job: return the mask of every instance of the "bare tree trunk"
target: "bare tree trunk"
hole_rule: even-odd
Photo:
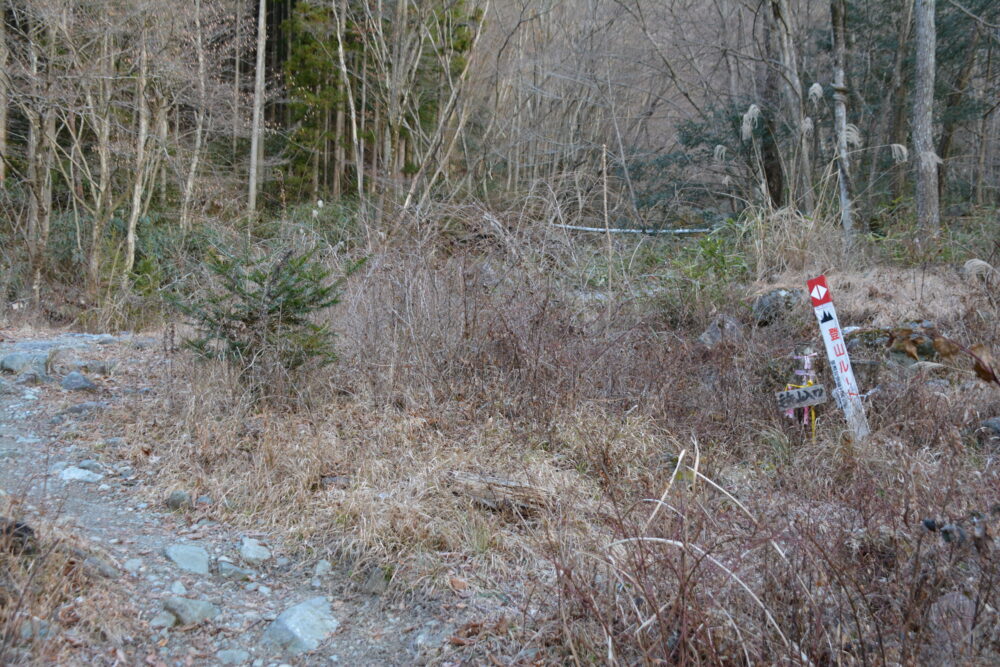
[[[834,42],[834,76],[833,81],[835,126],[837,145],[841,215],[845,244],[849,247],[854,243],[854,228],[852,214],[850,168],[847,135],[847,116],[846,103],[848,91],[845,80],[846,47],[845,42],[846,7],[845,0],[832,0],[831,5],[831,14]]]
[[[941,162],[938,169],[938,181],[939,199],[943,199],[945,194],[947,162],[951,153],[954,137],[958,124],[953,113],[949,113],[961,104],[965,91],[969,85],[978,55],[978,47],[981,35],[981,27],[977,24],[966,54],[965,60],[952,90],[947,97],[943,114],[942,130],[937,152]]]
[[[29,264],[32,276],[33,305],[37,309],[40,305],[41,280],[45,265],[50,226],[52,202],[52,172],[54,157],[55,114],[50,100],[43,100],[41,56],[37,39],[42,28],[33,22],[27,31],[30,84],[31,95],[22,108],[28,124],[27,151],[27,181],[29,198],[27,228],[27,241]],[[49,73],[43,75],[48,80]]]
[[[917,164],[916,203],[917,222],[920,227],[935,234],[940,230],[940,221],[937,172],[939,158],[934,151],[933,134],[933,104],[934,98],[936,31],[935,24],[935,0],[916,0],[916,67],[912,126]]]
[[[364,198],[364,159],[353,90],[347,65],[344,44],[344,40],[346,29],[346,20],[347,4],[346,0],[340,0],[339,9],[336,3],[332,5],[335,15],[338,57],[342,81],[347,98],[347,102],[351,127],[351,135],[354,146],[354,153],[356,168],[356,182],[359,201]]]
[[[343,138],[345,123],[345,114],[343,108],[338,108],[336,112],[335,127],[334,165],[332,179],[332,194],[335,200],[341,196],[341,189],[344,172],[344,162],[346,158],[343,142]]]
[[[785,99],[785,105],[790,116],[792,134],[796,139],[791,160],[787,161],[795,172],[789,180],[790,199],[801,207],[805,213],[810,214],[815,206],[812,188],[810,148],[807,139],[802,90],[792,27],[792,16],[787,0],[772,0],[772,9],[778,34],[781,61],[784,72],[782,87]]]
[[[8,68],[9,52],[7,46],[6,21],[6,0],[0,0],[0,184],[4,183],[7,169],[6,164],[8,149],[7,131],[8,121],[9,89]]]
[[[161,201],[165,202],[167,197],[168,177],[167,163],[169,158],[168,144],[169,140],[169,102],[164,102],[164,106],[158,115],[156,123],[157,133],[157,140],[159,144],[159,155],[160,159],[158,171],[160,194]],[[153,179],[157,178],[156,174]]]
[[[985,189],[987,166],[987,158],[989,142],[989,120],[991,113],[998,107],[994,106],[993,108],[982,114],[979,121],[978,134],[979,147],[977,153],[977,160],[975,194],[976,204],[981,205],[986,204]],[[984,68],[983,87],[981,94],[988,89],[988,84],[992,80],[993,60],[993,47],[991,43],[988,49]]]
[[[763,23],[763,37],[765,61],[762,65],[763,73],[761,96],[764,108],[764,123],[765,127],[761,142],[760,168],[766,191],[762,193],[775,208],[785,205],[785,184],[784,171],[777,143],[777,128],[776,117],[779,106],[778,97],[778,72],[769,64],[773,59],[772,19],[769,12]]]
[[[87,291],[92,296],[96,296],[100,281],[101,239],[113,213],[112,194],[111,190],[113,177],[111,159],[112,105],[114,68],[110,33],[104,35],[101,45],[100,66],[101,77],[96,86],[97,96],[87,92],[88,113],[96,136],[96,151],[98,158],[98,179],[96,189],[96,198],[92,213],[93,218],[92,222],[87,271]]]
[[[149,125],[149,111],[146,98],[148,63],[148,53],[145,32],[140,37],[139,73],[137,84],[136,101],[138,117],[138,129],[136,143],[136,157],[131,204],[126,237],[126,255],[122,278],[124,282],[134,267],[137,224],[142,211],[143,195],[146,182],[145,174],[146,162],[146,147]]]
[[[196,111],[195,130],[195,142],[187,177],[184,188],[180,215],[182,229],[186,231],[190,226],[190,205],[194,190],[203,144],[204,124],[206,112],[206,76],[205,57],[202,32],[201,9],[201,0],[195,0],[195,40],[198,68],[198,107]]]
[[[233,116],[232,121],[233,125],[231,143],[234,165],[236,164],[237,152],[237,140],[241,123],[241,78],[242,56],[242,37],[243,15],[245,0],[236,0],[236,29],[234,47],[234,69],[233,92]]]
[[[251,216],[256,213],[260,148],[260,140],[264,93],[266,42],[267,36],[266,11],[267,0],[260,0],[259,5],[255,84],[253,104],[253,116],[251,132],[251,148],[249,182],[248,211]]]
[[[897,32],[897,48],[888,89],[888,98],[883,102],[872,143],[885,134],[885,144],[903,144],[902,134],[905,105],[905,93],[903,89],[903,68],[906,60],[913,19],[913,0],[903,0],[904,7]],[[878,151],[886,150],[889,146],[883,146],[873,150],[866,192],[871,193],[881,169],[879,162],[876,158]],[[894,165],[891,169],[895,172],[892,178],[892,187],[893,197],[897,199],[902,190],[903,169]]]
[[[33,287],[32,287],[36,308],[40,303],[40,295],[42,274],[47,262],[47,253],[51,227],[51,220],[53,197],[53,169],[55,154],[56,115],[54,110],[50,107],[43,113],[42,160],[42,171],[40,187],[39,235],[38,239],[39,259],[34,268]]]

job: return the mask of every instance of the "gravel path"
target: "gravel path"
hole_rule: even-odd
[[[181,509],[172,512],[165,502],[154,507],[139,499],[146,479],[125,462],[101,459],[101,452],[72,442],[65,434],[87,430],[88,415],[143,388],[117,385],[110,362],[142,346],[157,345],[156,340],[122,336],[69,334],[35,337],[20,333],[0,337],[0,488],[6,497],[0,507],[16,507],[14,519],[33,525],[59,525],[93,556],[120,597],[138,610],[134,631],[117,641],[92,638],[73,649],[74,661],[84,664],[219,665],[376,665],[446,663],[445,651],[457,623],[440,609],[418,604],[399,604],[380,595],[379,586],[353,584],[338,566],[319,560],[303,562],[284,556],[281,544],[273,543],[266,534],[243,533],[213,519],[213,499],[176,496],[171,501]],[[59,623],[53,620],[54,631],[49,641],[59,641]]]

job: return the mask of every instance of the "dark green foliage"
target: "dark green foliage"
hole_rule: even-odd
[[[175,297],[168,298],[181,312],[188,316],[198,332],[197,336],[185,341],[186,346],[203,356],[225,360],[239,369],[241,379],[258,395],[273,381],[286,378],[292,373],[321,367],[335,361],[334,334],[328,324],[315,322],[312,318],[319,312],[338,303],[343,282],[362,262],[355,263],[340,279],[330,281],[332,272],[314,259],[315,249],[302,253],[289,250],[275,260],[273,256],[257,259],[248,254],[231,255],[216,251],[209,254],[206,266],[219,282],[218,287],[206,294],[185,300]]]
[[[395,142],[400,139],[409,145],[399,164],[403,175],[414,175],[419,169],[419,149],[415,151],[413,144],[422,141],[421,135],[433,133],[444,101],[447,78],[458,76],[464,67],[475,32],[473,24],[482,20],[482,11],[469,8],[464,0],[428,4],[417,11],[408,12],[406,26],[394,25],[394,11],[376,12],[374,17],[348,9],[345,16],[344,49],[347,59],[361,61],[378,60],[386,56],[369,52],[372,40],[365,35],[376,28],[391,44],[399,33],[427,34],[428,43],[415,70],[405,75],[414,79],[401,100],[398,120],[390,119],[386,101],[399,93],[389,89],[390,84],[367,71],[350,73],[355,90],[370,86],[362,109],[360,98],[354,100],[359,114],[380,122],[364,124],[359,136],[377,152],[387,134]],[[337,58],[338,45],[335,16],[329,3],[303,1],[295,4],[294,11],[282,27],[292,41],[282,67],[289,94],[289,125],[286,145],[279,147],[289,159],[283,170],[284,187],[295,201],[339,191],[352,192],[356,182],[355,165],[351,159],[344,163],[340,184],[334,184],[334,161],[330,159],[338,148],[351,152],[351,139],[347,127],[337,128],[337,113],[347,114],[349,104]],[[383,65],[389,68],[400,65],[391,61]],[[379,160],[390,160],[390,156],[379,156]]]

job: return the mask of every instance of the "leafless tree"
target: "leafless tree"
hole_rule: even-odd
[[[936,45],[935,0],[916,0],[915,22],[916,64],[913,112],[913,136],[917,165],[916,197],[917,219],[919,226],[935,234],[940,227],[938,184],[938,165],[940,158],[935,152],[933,140],[933,104],[934,98]]]

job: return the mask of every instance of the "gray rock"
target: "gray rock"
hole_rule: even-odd
[[[323,476],[320,481],[324,490],[334,489],[345,490],[350,488],[352,481],[349,476]]]
[[[329,573],[332,569],[332,564],[327,559],[322,559],[317,562],[314,568],[314,576],[321,577]]]
[[[962,217],[969,215],[972,213],[973,208],[971,204],[967,202],[962,202],[964,203],[954,204],[949,206],[944,209],[944,216],[951,218]]]
[[[760,326],[768,325],[780,319],[797,308],[804,306],[806,299],[806,292],[802,290],[795,290],[775,289],[755,298],[751,305],[751,311],[755,322]]]
[[[292,654],[296,654],[317,649],[320,643],[338,629],[339,623],[332,614],[329,601],[326,597],[315,597],[287,609],[272,622],[262,636],[262,642],[275,645]]]
[[[81,373],[77,371],[73,371],[65,376],[61,383],[61,388],[72,391],[92,391],[96,389],[96,385],[87,378]]]
[[[37,386],[50,379],[45,373],[34,370],[28,370],[21,373],[17,378],[15,382],[17,385],[26,386]]]
[[[724,342],[730,343],[744,340],[744,328],[736,319],[726,315],[718,315],[704,332],[698,338],[699,342],[709,347],[715,347]]]
[[[82,566],[84,570],[92,575],[98,575],[105,578],[114,579],[118,578],[120,574],[119,570],[114,566],[101,558],[91,555],[83,559]]]
[[[933,640],[931,650],[933,657],[929,655],[927,664],[954,665],[961,664],[953,659],[963,653],[963,647],[967,645],[976,625],[977,611],[975,602],[958,592],[952,591],[943,595],[930,606],[928,618]]]
[[[268,560],[271,556],[270,550],[265,547],[256,539],[244,537],[238,550],[242,559],[248,563],[256,565]]]
[[[988,449],[1000,452],[1000,417],[995,417],[984,420],[980,425],[976,432],[979,442]]]
[[[78,415],[89,414],[108,407],[109,403],[102,401],[87,401],[72,406],[64,410],[59,414],[64,415]]]
[[[166,628],[173,627],[177,622],[177,618],[171,613],[167,611],[161,611],[149,621],[150,626],[154,628]]]
[[[102,474],[97,473],[77,467],[73,466],[66,468],[59,473],[60,479],[64,481],[80,481],[88,483],[95,483],[100,481],[104,478]]]
[[[182,570],[196,574],[207,575],[209,572],[209,555],[204,548],[190,544],[174,544],[166,548],[164,552],[167,558],[173,562],[176,566]]]
[[[207,495],[202,495],[197,498],[195,502],[199,505],[211,505],[212,501],[211,497]]]
[[[100,463],[95,460],[91,459],[87,459],[77,464],[77,467],[86,470],[96,473],[102,473],[103,467]]]
[[[103,334],[96,337],[93,341],[98,345],[105,345],[112,344],[118,341],[115,336],[108,334]]]
[[[179,580],[173,582],[170,587],[170,592],[178,596],[182,596],[187,594],[187,590],[183,583]]]
[[[20,626],[19,633],[22,640],[27,641],[47,638],[51,632],[51,625],[46,621],[36,617],[31,617],[24,620]]]
[[[166,504],[168,508],[175,511],[185,509],[191,508],[193,505],[190,493],[183,490],[175,490],[167,497]]]
[[[170,597],[163,601],[164,609],[172,614],[184,625],[190,625],[214,618],[219,615],[220,609],[208,602],[181,597]]]
[[[375,567],[369,574],[362,588],[363,591],[371,595],[379,595],[385,592],[388,588],[389,582],[384,569],[380,567]]]
[[[0,358],[0,371],[5,371],[17,374],[26,371],[34,371],[38,374],[44,376],[45,374],[45,368],[48,358],[48,354],[20,352],[13,352]]]
[[[240,665],[246,663],[251,657],[250,653],[244,650],[238,649],[229,649],[216,652],[216,660],[223,665]]]
[[[15,394],[19,392],[14,385],[0,378],[0,395]]]
[[[993,437],[1000,437],[1000,417],[995,417],[984,420],[981,424],[981,428],[989,435]]]
[[[110,375],[114,365],[113,362],[96,360],[78,361],[73,365],[77,370],[83,373],[89,373],[104,376]]]
[[[229,562],[223,561],[219,561],[218,566],[218,571],[220,576],[225,579],[240,581],[248,580],[253,576],[254,572],[237,566]]]
[[[127,560],[126,560],[123,566],[126,571],[133,575],[137,575],[143,566],[143,561],[138,558],[132,558]]]

